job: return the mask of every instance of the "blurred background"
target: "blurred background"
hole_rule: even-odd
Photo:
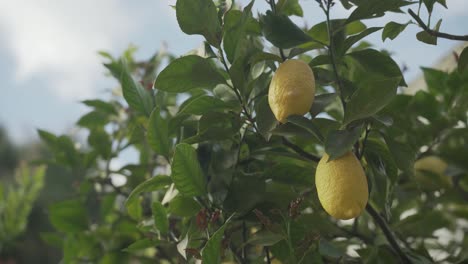
[[[84,0],[80,1],[62,0],[0,0],[0,179],[0,183],[12,182],[17,169],[23,162],[46,158],[48,154],[45,147],[40,144],[36,130],[43,129],[59,134],[74,134],[74,122],[88,110],[78,102],[87,99],[109,97],[110,92],[117,84],[106,76],[99,51],[105,51],[117,57],[131,45],[137,47],[136,58],[146,59],[162,48],[180,56],[201,45],[203,39],[199,36],[188,36],[180,32],[174,10],[175,0],[145,0],[133,1],[111,0]],[[440,39],[437,46],[428,45],[416,40],[415,34],[421,30],[415,25],[411,25],[396,39],[383,42],[378,32],[367,39],[375,48],[388,50],[403,69],[411,90],[422,88],[418,79],[421,74],[421,66],[449,69],[455,62],[452,52],[466,44]],[[72,184],[69,173],[53,167],[48,169],[44,179],[44,186],[26,224],[27,232],[19,236],[9,254],[13,255],[20,248],[31,250],[30,254],[22,254],[23,263],[58,263],[60,253],[48,247],[41,240],[38,233],[50,230],[44,205],[61,198]],[[437,4],[432,17],[433,24],[442,17],[441,31],[454,34],[467,34],[468,16],[468,0],[447,0],[448,10]],[[301,0],[305,16],[292,18],[299,26],[307,28],[325,19],[315,0]],[[383,26],[390,21],[405,23],[410,20],[409,14],[390,14],[382,18],[367,21],[367,26]],[[332,17],[337,18],[345,17],[350,13],[338,4],[334,7]],[[257,0],[254,6],[258,13],[264,13],[267,8],[266,1]],[[237,5],[245,6],[249,1],[236,1]],[[426,10],[421,8],[421,17],[427,18]],[[0,194],[0,212],[5,201]],[[30,185],[33,189],[41,186]]]

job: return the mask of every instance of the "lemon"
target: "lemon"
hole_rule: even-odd
[[[445,174],[446,169],[448,168],[448,164],[443,160],[437,156],[427,156],[418,160],[414,163],[415,175],[416,180],[426,189],[431,190],[436,190],[442,188],[451,188],[452,184],[450,177]]]
[[[363,169],[359,161],[351,151],[339,158],[328,162],[329,157],[326,153],[321,159],[316,170],[315,181],[319,200],[326,212],[337,219],[349,219],[354,218],[361,214],[367,203],[368,199],[368,186],[366,177]]]
[[[314,100],[315,90],[315,79],[311,68],[304,62],[300,60],[287,60],[279,66],[273,77],[269,87],[268,101],[272,111],[278,121],[285,123],[288,116],[293,115],[303,115],[309,111]]]

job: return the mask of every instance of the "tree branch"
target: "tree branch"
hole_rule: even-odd
[[[284,137],[282,137],[283,144],[288,147],[290,148],[303,157],[310,160],[315,162],[319,162],[320,160],[320,158],[305,151],[301,148],[290,141]]]
[[[327,27],[329,39],[329,43],[328,48],[330,58],[333,70],[337,84],[339,93],[343,108],[345,109],[346,108],[346,104],[345,99],[343,93],[343,88],[340,77],[339,76],[337,67],[336,63],[336,59],[334,49],[334,45],[332,32],[330,20],[330,10],[333,3],[332,1],[328,1],[326,4],[326,9],[322,4],[321,6],[324,11],[326,15]]]
[[[403,263],[412,263],[410,259],[408,257],[403,251],[400,247],[395,237],[386,222],[374,208],[368,203],[366,207],[366,211],[370,214],[376,224],[381,228],[389,243],[401,259]]]
[[[425,31],[432,36],[448,39],[452,40],[467,41],[468,41],[468,35],[454,35],[437,31],[431,29],[423,22],[421,18],[417,15],[410,9],[408,9],[408,12],[416,21],[423,29]]]

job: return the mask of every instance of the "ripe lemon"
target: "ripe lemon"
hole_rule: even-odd
[[[415,174],[415,178],[423,188],[430,190],[436,190],[442,188],[448,188],[452,187],[452,183],[450,177],[445,174],[446,169],[448,168],[448,164],[443,160],[437,156],[427,156],[417,160],[414,164]]]
[[[315,79],[311,68],[304,62],[300,60],[287,60],[279,66],[273,77],[269,87],[268,101],[272,111],[279,122],[285,123],[288,116],[293,115],[303,115],[309,111],[314,100],[315,92]]]
[[[315,181],[319,200],[326,212],[337,219],[349,219],[354,218],[361,214],[367,203],[368,199],[368,186],[366,177],[363,169],[359,161],[352,152],[348,153],[337,159],[327,162],[330,157],[326,154],[321,158],[316,170]]]

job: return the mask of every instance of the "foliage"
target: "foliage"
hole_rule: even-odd
[[[0,205],[0,252],[6,250],[16,238],[24,232],[27,226],[29,214],[30,214],[34,204],[43,187],[44,181],[45,167],[43,166],[38,167],[34,170],[31,170],[24,165],[17,170],[14,184],[6,184],[0,181],[0,198],[2,202]]]
[[[283,263],[386,262],[428,263],[433,261],[434,252],[441,253],[445,262],[460,262],[467,259],[468,237],[453,236],[443,245],[434,237],[442,231],[453,234],[466,233],[466,228],[457,223],[467,217],[467,143],[468,75],[465,52],[459,70],[449,73],[423,68],[428,89],[412,95],[404,94],[406,83],[399,67],[387,52],[374,49],[362,39],[383,28],[367,28],[361,20],[377,17],[415,3],[401,0],[381,1],[340,0],[345,8],[356,7],[347,19],[329,19],[334,1],[318,1],[317,7],[324,10],[324,21],[306,29],[298,27],[288,16],[304,14],[298,1],[268,1],[272,10],[262,10],[256,18],[252,11],[254,0],[243,8],[225,1],[197,0],[178,0],[175,9],[181,30],[189,35],[198,34],[206,38],[203,48],[177,58],[163,51],[158,52],[147,61],[136,61],[130,49],[118,59],[101,52],[108,61],[104,65],[116,79],[123,96],[115,95],[108,101],[94,100],[83,101],[92,110],[76,123],[88,132],[87,147],[79,148],[70,137],[40,130],[39,135],[55,155],[47,162],[68,167],[78,181],[72,197],[49,207],[50,220],[58,232],[44,234],[44,239],[63,250],[63,263],[155,263],[194,263],[197,258],[208,264],[221,262],[256,263],[279,261]],[[319,204],[314,183],[314,171],[324,151],[336,158],[350,150],[354,151],[364,167],[369,184],[370,198],[366,213],[350,222],[337,221],[326,214]],[[279,62],[294,57],[307,61],[315,73],[317,96],[310,112],[303,117],[291,116],[285,124],[276,123],[267,101],[268,86]],[[438,155],[450,165],[446,173],[452,184],[428,188],[414,177],[413,161],[427,155]],[[408,25],[391,22],[382,29],[382,39],[394,39]],[[138,153],[138,162],[115,168],[111,163],[129,150]],[[419,1],[432,10],[434,1]]]

